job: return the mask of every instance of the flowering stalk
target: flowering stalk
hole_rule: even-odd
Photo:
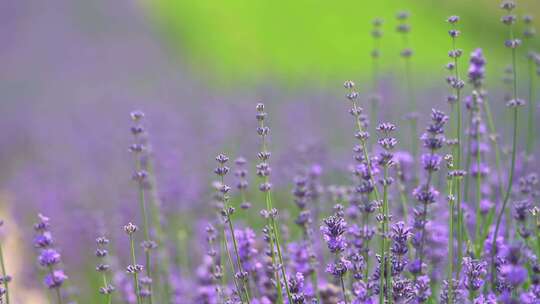
[[[389,135],[396,130],[395,124],[387,123],[381,123],[376,129],[384,135],[379,141],[379,145],[385,150],[380,154],[379,163],[383,168],[384,174],[383,180],[381,182],[383,186],[382,225],[381,264],[381,276],[380,289],[382,295],[383,277],[385,280],[385,284],[387,293],[386,297],[389,302],[392,303],[393,297],[392,292],[392,272],[389,266],[390,256],[390,243],[387,239],[389,231],[389,221],[391,217],[389,212],[388,191],[389,186],[392,184],[393,180],[388,173],[389,169],[394,163],[394,156],[392,151],[397,144],[397,139]]]
[[[130,114],[131,118],[136,124],[131,130],[134,137],[135,143],[130,147],[130,151],[135,154],[135,167],[136,171],[133,177],[138,184],[138,196],[142,220],[143,220],[143,224],[144,242],[142,243],[145,254],[146,277],[152,278],[151,251],[157,247],[157,244],[151,240],[149,223],[147,210],[146,195],[145,190],[148,185],[148,175],[147,171],[143,170],[142,153],[147,148],[144,144],[144,140],[141,136],[145,130],[140,123],[144,117],[144,113],[140,111],[135,111]],[[149,283],[149,290],[150,294],[148,298],[150,304],[152,304],[152,287]]]
[[[476,207],[475,234],[475,242],[476,252],[480,253],[480,247],[482,246],[483,240],[481,237],[481,228],[484,223],[481,213],[481,208],[482,192],[481,188],[483,175],[487,174],[485,166],[482,163],[482,132],[481,128],[482,124],[482,120],[479,105],[482,101],[477,91],[473,91],[471,103],[471,126],[469,132],[469,137],[475,146],[473,150],[471,145],[468,157],[476,157],[476,163],[474,167],[467,168],[471,174],[466,175],[474,177],[476,186],[476,202],[475,209]]]
[[[361,192],[368,193],[368,200],[370,200],[372,196],[375,198],[375,203],[379,204],[380,200],[380,196],[373,177],[372,166],[367,147],[367,140],[369,137],[369,133],[365,131],[365,128],[361,119],[362,108],[358,106],[357,102],[358,96],[358,92],[356,92],[354,82],[345,80],[344,87],[349,90],[347,97],[351,101],[352,107],[349,112],[353,115],[356,129],[354,136],[360,141],[360,145],[354,148],[356,153],[363,154],[358,157],[364,164],[362,176],[365,180],[365,186],[361,187]],[[369,272],[369,264],[368,244],[366,244],[365,259],[366,267],[365,271],[366,277]],[[369,212],[367,212],[365,219],[365,225],[369,224]],[[371,207],[369,207],[367,211],[374,211]],[[370,201],[367,206],[373,205]],[[381,241],[382,243],[382,236]]]
[[[347,246],[344,235],[347,224],[344,219],[342,214],[339,210],[341,206],[337,205],[338,212],[333,215],[328,217],[323,221],[324,225],[320,228],[329,249],[335,256],[335,262],[327,265],[327,272],[331,274],[340,281],[345,304],[348,304],[346,290],[343,278],[350,267],[351,269],[351,262],[341,255]]]
[[[142,293],[139,284],[139,272],[143,271],[144,266],[137,264],[137,260],[135,251],[135,247],[134,234],[138,229],[138,227],[131,223],[129,223],[123,227],[124,232],[128,235],[129,239],[130,247],[130,252],[131,264],[127,266],[126,271],[129,275],[130,273],[133,277],[133,282],[135,294],[137,300],[137,304],[142,304]]]
[[[224,230],[223,235],[226,245],[227,254],[229,259],[230,265],[233,271],[235,284],[236,284],[237,290],[240,295],[240,299],[242,299],[240,285],[236,277],[241,278],[247,304],[250,304],[250,295],[247,286],[247,275],[242,264],[238,250],[238,246],[233,226],[232,217],[235,211],[234,207],[229,205],[229,196],[228,194],[231,188],[224,183],[224,178],[230,169],[226,165],[228,158],[225,154],[220,154],[215,158],[219,165],[214,171],[220,178],[219,190],[221,194],[220,198],[223,204],[223,208],[221,212],[223,219],[229,230],[233,242],[233,246],[236,258],[237,265],[239,272],[235,274],[235,267],[231,257],[231,253],[230,253],[227,239]]]
[[[447,192],[449,225],[448,230],[448,267],[447,282],[453,282],[454,250],[454,215],[455,205],[454,207],[455,198],[453,194],[454,186],[454,182],[455,176],[449,174],[447,178]],[[451,154],[445,155],[445,160],[447,164],[447,168],[450,172],[453,171],[453,158]],[[448,303],[453,303],[453,284],[449,284],[447,294],[448,299]]]
[[[266,208],[265,217],[267,217],[270,230],[272,231],[270,241],[271,250],[273,265],[276,266],[275,261],[274,244],[277,251],[277,256],[283,279],[289,303],[292,303],[292,297],[287,282],[288,282],[285,270],[280,242],[280,231],[275,218],[277,215],[277,210],[273,208],[271,193],[270,175],[271,169],[268,163],[271,153],[268,151],[266,138],[269,132],[269,128],[265,124],[265,119],[267,114],[264,110],[264,104],[260,103],[256,105],[257,113],[256,117],[259,123],[257,130],[257,132],[261,138],[261,150],[258,154],[258,157],[261,162],[257,166],[257,175],[262,177],[263,181],[258,188],[265,194]],[[281,281],[279,278],[279,273],[276,272],[278,292],[278,298],[282,300],[282,292]]]
[[[523,105],[524,101],[518,98],[517,87],[517,75],[516,71],[517,67],[516,62],[516,49],[520,44],[520,40],[514,37],[513,26],[516,20],[516,16],[511,14],[516,5],[513,1],[506,1],[502,3],[501,8],[508,11],[509,15],[503,16],[501,21],[509,27],[509,40],[505,41],[505,46],[511,49],[513,76],[513,98],[507,104],[508,107],[513,108],[513,132],[512,147],[511,164],[506,192],[503,201],[502,207],[497,216],[495,229],[493,235],[491,255],[491,284],[492,290],[495,290],[495,273],[496,267],[495,263],[496,251],[496,242],[503,214],[505,211],[512,190],[515,166],[517,145],[518,129],[518,121],[519,107]],[[509,229],[510,227],[505,228]]]
[[[34,247],[40,249],[40,253],[38,261],[41,266],[48,270],[48,274],[45,276],[44,281],[45,285],[50,289],[54,289],[58,304],[62,304],[63,300],[60,289],[64,282],[69,278],[65,275],[64,271],[56,268],[61,261],[61,256],[53,247],[53,239],[49,229],[50,227],[49,218],[40,214],[38,214],[39,220],[33,227],[37,234],[34,240]]]
[[[383,20],[379,18],[375,18],[372,22],[373,28],[371,35],[373,39],[373,50],[371,51],[372,63],[372,79],[373,91],[370,97],[371,104],[370,119],[371,123],[374,125],[377,120],[378,122],[378,106],[380,102],[379,74],[379,70],[380,46],[380,39],[382,38],[383,32],[381,28],[383,23]]]
[[[530,51],[527,55],[528,72],[529,72],[528,98],[529,102],[528,107],[527,128],[527,132],[526,151],[528,157],[531,156],[534,148],[535,140],[535,126],[534,121],[536,110],[536,90],[535,86],[536,84],[535,80],[536,76],[535,59],[536,55],[534,52]],[[535,30],[533,24],[532,25],[533,20],[532,16],[526,14],[523,18],[526,28],[523,34],[526,40],[530,41],[535,35]]]
[[[445,142],[444,131],[444,125],[448,122],[448,117],[443,112],[433,109],[431,115],[432,123],[428,125],[425,132],[421,138],[424,146],[429,152],[422,155],[422,159],[423,169],[427,171],[427,177],[425,183],[417,187],[414,191],[414,196],[419,203],[421,203],[421,207],[414,210],[415,215],[414,226],[418,231],[420,239],[416,236],[415,238],[416,256],[413,264],[414,266],[411,271],[415,277],[423,273],[423,264],[425,256],[424,250],[426,239],[426,226],[428,219],[427,214],[429,205],[435,203],[438,193],[431,185],[432,181],[433,173],[440,169],[441,158],[436,152],[442,148]]]
[[[303,236],[304,243],[302,243],[309,255],[309,262],[311,281],[314,289],[318,286],[318,274],[316,262],[316,256],[313,251],[313,241],[311,228],[312,220],[311,212],[307,207],[308,200],[312,199],[312,196],[309,192],[308,185],[308,178],[305,173],[295,176],[294,183],[295,185],[293,190],[294,202],[300,211],[295,223],[301,228]],[[315,293],[315,298],[320,301],[317,291]]]
[[[239,192],[240,196],[240,207],[243,209],[247,209],[251,208],[251,202],[247,201],[246,194],[246,190],[248,186],[247,175],[247,171],[244,167],[246,163],[246,159],[242,157],[238,157],[235,161],[237,168],[234,175],[238,178],[236,186]]]
[[[403,40],[403,48],[400,54],[403,59],[405,66],[405,71],[409,103],[411,111],[409,115],[411,138],[417,138],[418,131],[417,122],[417,108],[412,75],[411,59],[413,52],[409,45],[409,35],[411,28],[407,21],[409,17],[409,12],[401,12],[396,15],[399,23],[397,30],[398,33],[402,34]],[[411,144],[411,148],[414,160],[417,160],[418,150],[418,143],[412,139]]]
[[[106,263],[99,263],[96,267],[97,272],[101,273],[102,278],[103,282],[103,286],[98,290],[101,294],[105,295],[105,304],[111,304],[112,300],[112,294],[115,289],[114,286],[109,283],[108,275],[107,274],[111,267]],[[97,247],[95,255],[101,260],[105,260],[108,255],[108,251],[106,247],[109,243],[108,239],[104,237],[99,237],[96,239]]]
[[[155,277],[159,280],[155,282],[155,286],[163,286],[163,301],[171,299],[171,288],[169,280],[170,276],[170,257],[165,245],[165,235],[161,211],[161,202],[159,195],[154,167],[153,151],[148,138],[148,133],[144,132],[142,135],[142,142],[144,143],[146,152],[141,158],[141,163],[143,168],[148,174],[147,183],[149,195],[151,221],[153,230],[155,236],[159,260],[156,266],[158,275]],[[148,245],[154,245],[151,241]]]
[[[452,25],[452,29],[448,31],[452,41],[452,49],[449,53],[449,57],[453,59],[453,61],[449,66],[454,71],[454,75],[447,78],[447,82],[454,91],[454,95],[450,96],[449,100],[452,104],[452,113],[455,114],[455,137],[456,143],[453,154],[455,162],[455,167],[457,171],[461,170],[461,152],[462,148],[461,143],[461,130],[462,122],[461,99],[461,90],[465,84],[459,77],[458,59],[462,56],[462,51],[456,48],[456,40],[460,33],[455,27],[459,20],[459,16],[451,16],[446,20]],[[463,211],[461,205],[462,200],[461,179],[457,178],[455,185],[457,216],[457,234],[458,242],[457,253],[458,261],[462,259],[464,238]],[[458,282],[461,268],[461,262],[457,263],[456,279]],[[453,285],[450,281],[449,286]]]

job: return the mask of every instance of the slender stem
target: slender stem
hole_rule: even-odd
[[[492,145],[495,152],[495,166],[496,164],[498,186],[500,193],[501,197],[504,197],[504,186],[502,176],[503,176],[501,166],[501,159],[500,150],[498,142],[498,136],[491,111],[488,97],[485,96],[482,103],[484,111],[486,114],[487,121],[488,123],[488,127],[490,131],[490,141]]]
[[[135,271],[133,274],[133,279],[134,287],[136,295],[137,303],[138,304],[142,303],[140,295],[140,290],[138,278],[138,273]],[[133,235],[129,233],[130,244],[130,248],[132,263],[133,266],[135,266],[137,262],[135,251],[135,247]]]
[[[152,222],[157,243],[157,249],[160,253],[161,258],[156,265],[157,270],[161,277],[158,276],[155,285],[158,286],[162,284],[164,286],[163,293],[166,300],[169,301],[171,297],[171,290],[169,281],[170,273],[170,257],[165,245],[165,235],[161,218],[161,204],[158,192],[153,160],[152,155],[148,155],[148,159],[146,163],[146,169],[148,173],[150,188],[150,201]]]
[[[463,251],[463,236],[464,232],[463,221],[463,213],[461,205],[462,197],[461,180],[459,177],[456,181],[455,186],[457,214],[457,219],[458,253],[458,258],[456,276],[456,278],[459,282],[459,278],[461,270],[461,263]],[[454,158],[457,171],[461,169],[461,128],[462,122],[461,99],[461,90],[458,86],[456,89],[456,123],[455,128],[457,144],[454,151],[455,153]],[[459,80],[459,74],[458,57],[454,55],[454,76],[457,82]],[[452,36],[452,47],[453,51],[457,51],[456,44],[456,38]]]
[[[378,114],[379,80],[379,61],[378,56],[372,56],[372,75],[373,95],[371,101],[370,121],[372,125],[371,131],[374,133],[376,127],[375,126],[377,120]],[[379,42],[379,37],[374,37],[374,52],[378,52],[380,43]]]
[[[482,193],[481,189],[482,183],[482,175],[480,165],[481,167],[481,152],[479,147],[478,147],[476,163],[477,168],[476,185],[476,223],[475,238],[477,245],[477,247],[480,246],[482,240],[480,236],[481,226],[483,225],[481,217],[481,207]],[[479,135],[479,127],[478,125],[476,131]],[[477,139],[479,145],[480,137]]]
[[[472,154],[471,156],[472,146],[472,137],[470,133],[467,137],[467,141],[466,146],[467,151],[466,155],[465,164],[464,170],[468,172],[472,171],[471,170]],[[470,202],[469,200],[470,178],[470,173],[465,176],[463,195],[463,200],[468,203]],[[474,111],[471,107],[471,109],[469,112],[468,125],[469,123],[468,130],[472,128],[474,116]]]
[[[397,179],[397,185],[399,192],[400,200],[402,205],[403,217],[404,222],[407,223],[409,222],[408,218],[409,218],[408,214],[407,199],[406,188],[402,181],[402,178],[401,178],[403,174],[401,166],[398,161],[397,163],[396,161],[397,176],[396,181]]]
[[[231,216],[229,214],[226,219],[228,223],[229,232],[230,232],[236,257],[237,264],[240,272],[243,276],[244,270],[243,265],[239,254],[237,242],[235,234]],[[249,291],[247,285],[247,276],[243,281],[243,285],[247,303],[250,304],[250,296]],[[225,194],[224,199],[225,208],[229,209],[228,198]],[[224,177],[225,176],[221,175],[221,183],[224,184]],[[234,272],[233,262],[231,266]],[[239,294],[242,292],[238,289]],[[229,257],[230,259],[230,254],[228,251]],[[236,284],[236,279],[235,282]]]
[[[527,144],[526,146],[527,156],[531,156],[534,148],[535,140],[535,132],[534,128],[535,126],[534,121],[536,109],[535,104],[536,106],[536,99],[535,92],[536,94],[535,85],[535,76],[536,78],[535,69],[535,64],[531,55],[528,59],[529,77],[529,98],[528,111],[527,134]]]
[[[447,184],[447,188],[449,201],[449,226],[448,251],[449,249],[448,258],[448,289],[449,287],[448,294],[448,303],[453,303],[452,299],[453,297],[453,275],[454,253],[454,209],[453,186],[453,177],[448,180]]]
[[[234,264],[229,248],[227,237],[225,232],[225,228],[223,228],[223,237],[225,244],[227,256],[232,272],[233,280],[237,291],[241,301],[241,303],[243,303],[243,299],[241,294],[241,290],[238,282],[235,275],[235,269]]]
[[[370,263],[369,262],[369,239],[367,239],[365,244],[364,253],[364,259],[366,263],[365,266],[365,272],[364,277],[367,278],[368,278],[369,274]],[[365,213],[364,218],[364,220],[363,229],[367,229],[369,224],[369,213]]]
[[[511,194],[513,183],[516,157],[518,130],[518,105],[516,105],[513,110],[513,135],[512,146],[511,165],[509,173],[509,177],[506,191],[501,209],[498,214],[492,242],[491,259],[491,282],[492,288],[495,292],[495,273],[496,241],[498,234],[502,217]],[[518,97],[517,90],[516,53],[516,49],[512,47],[512,51],[513,83],[513,97],[516,102]],[[512,25],[510,25],[510,39],[514,40]],[[505,228],[509,230],[510,226]]]
[[[360,140],[364,156],[365,161],[367,166],[368,173],[370,177],[370,181],[372,182],[374,191],[373,192],[374,195],[376,200],[380,202],[380,196],[373,177],[371,173],[372,173],[371,160],[369,156],[367,148],[367,144],[365,140]],[[362,126],[358,112],[359,112],[359,109],[355,100],[352,102],[353,108],[353,110],[355,114],[355,122],[356,128],[358,132],[364,132],[364,128]]]
[[[235,249],[235,254],[237,258],[237,262],[239,269],[243,276],[244,269],[240,258],[240,256],[238,251],[238,247],[236,238],[234,235],[234,231],[232,223],[232,220],[229,216],[229,229],[232,236],[234,251]],[[244,291],[246,295],[246,302],[249,304],[250,302],[250,295],[249,291],[247,287],[247,278],[245,278],[243,282]]]
[[[383,225],[383,239],[386,239],[389,228],[389,222],[388,224],[389,216],[388,193],[388,185],[386,182],[388,179],[388,165],[384,165],[384,174],[383,197],[383,210],[384,214]],[[389,249],[390,243],[391,242],[387,241],[383,250],[383,259],[385,272],[387,296],[387,300],[391,304],[393,299],[391,286],[392,282],[392,275],[391,270],[389,266],[389,258],[390,260]],[[385,258],[387,251],[388,253],[388,258]]]
[[[144,186],[140,180],[139,183],[138,190],[139,198],[139,202],[141,211],[141,215],[143,219],[143,227],[144,237],[146,242],[150,242],[150,236],[148,216],[147,211],[145,191]],[[150,278],[152,277],[151,262],[151,257],[150,248],[145,248],[145,259],[146,275]],[[139,155],[136,159],[136,169],[138,173],[142,170],[142,163]],[[149,286],[150,292],[150,296],[148,299],[150,304],[152,304],[152,300],[153,296],[151,291],[152,289],[151,283]]]
[[[407,91],[409,102],[411,109],[412,114],[413,112],[413,117],[410,117],[410,126],[411,138],[417,138],[417,119],[414,115],[416,114],[417,108],[416,100],[413,81],[412,72],[412,66],[410,57],[404,57],[405,73],[407,85]],[[418,145],[417,141],[413,140],[411,142],[411,150],[413,155],[413,159],[417,160],[418,152]],[[404,32],[403,37],[403,44],[405,49],[409,49],[409,43],[408,34]]]
[[[418,249],[416,252],[416,258],[420,258],[420,264],[421,266],[423,262],[424,250],[425,235],[426,233],[425,228],[427,220],[427,203],[423,204],[422,220],[423,226],[422,224],[421,237],[420,244]],[[431,185],[432,175],[433,175],[431,170],[428,171],[428,176],[426,182],[424,186],[425,191],[429,191]],[[432,149],[430,153],[432,157],[434,155],[434,151]]]
[[[292,296],[289,289],[288,282],[284,266],[280,243],[280,233],[277,225],[275,220],[273,216],[269,216],[269,227],[272,231],[273,236],[275,239],[275,246],[277,250],[278,255],[279,265],[282,274],[289,303],[292,303]],[[271,194],[270,190],[265,191],[265,199],[267,208],[267,212],[271,214],[273,208]],[[281,280],[279,279],[279,275],[277,272],[277,279],[278,297],[284,304],[282,297],[282,293]],[[270,241],[273,266],[276,266],[275,261],[274,244],[271,236]],[[262,137],[262,152],[268,152],[267,146],[266,137],[264,134]],[[269,184],[269,175],[263,177],[264,183]],[[260,120],[260,127],[263,128],[264,126],[264,121]]]
[[[340,280],[342,289],[343,297],[345,304],[348,304],[348,298],[347,300],[346,290],[343,278],[343,274],[341,277],[340,275]]]
[[[6,304],[9,304],[10,302],[9,293],[9,289],[8,285],[9,285],[6,268],[5,265],[3,251],[1,243],[0,246],[0,265],[2,273],[3,284],[5,289],[5,294]]]
[[[104,286],[104,288],[108,288],[108,284],[109,285],[106,273],[103,272],[102,275],[103,282]],[[105,296],[105,303],[107,304],[111,304],[112,299],[111,298],[111,294],[109,291]]]

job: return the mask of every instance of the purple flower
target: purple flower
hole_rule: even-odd
[[[462,262],[463,266],[464,278],[464,284],[466,288],[470,291],[476,291],[480,289],[484,283],[484,278],[487,272],[487,263],[484,261],[474,260],[469,257],[464,257]]]
[[[51,233],[47,231],[45,231],[41,234],[37,235],[34,239],[34,246],[37,248],[45,248],[51,246],[53,243],[53,239]]]
[[[320,228],[328,247],[332,253],[344,251],[346,244],[343,234],[346,232],[346,223],[342,216],[333,215],[324,219],[324,225]]]
[[[482,49],[478,48],[471,53],[470,57],[468,73],[469,81],[475,87],[480,87],[485,76],[485,69],[486,61],[483,55]]]
[[[344,258],[340,258],[334,262],[327,265],[326,272],[336,277],[340,277],[342,276],[352,267],[352,263],[348,260]]]
[[[441,158],[442,157],[436,154],[423,154],[422,157],[422,162],[424,170],[431,171],[438,171],[440,168]]]
[[[44,249],[46,250],[42,250],[40,254],[38,259],[41,266],[48,267],[58,264],[60,261],[61,256],[60,255],[56,250],[52,249]]]
[[[507,283],[514,287],[518,287],[520,285],[526,280],[527,276],[527,270],[523,266],[519,265],[506,264],[501,266],[501,270],[500,271],[504,278]]]
[[[46,275],[44,279],[45,284],[49,289],[53,289],[60,288],[65,280],[69,279],[68,278],[62,270],[55,270],[51,273]]]

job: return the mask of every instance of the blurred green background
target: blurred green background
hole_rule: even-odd
[[[400,73],[399,52],[402,48],[402,39],[396,32],[396,13],[405,10],[410,12],[412,28],[411,44],[415,52],[414,63],[420,78],[442,81],[433,77],[433,72],[441,71],[450,45],[450,40],[447,34],[449,26],[445,21],[451,13],[462,17],[460,27],[463,33],[458,45],[467,53],[475,47],[484,47],[491,69],[501,69],[506,61],[501,59],[507,29],[498,21],[503,12],[499,9],[500,0],[426,0],[408,1],[390,0],[370,1],[348,0],[334,1],[312,0],[287,0],[261,1],[243,0],[215,1],[142,0],[145,6],[160,32],[174,49],[188,56],[183,59],[199,74],[224,84],[254,82],[272,80],[288,85],[308,84],[314,81],[319,85],[353,77],[361,79],[370,74],[370,52],[374,44],[370,35],[372,18],[380,17],[385,20],[381,50],[383,68],[388,73]],[[540,10],[540,1],[519,1],[518,14],[533,14]]]

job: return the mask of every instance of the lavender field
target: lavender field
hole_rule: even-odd
[[[411,2],[383,1],[371,4],[288,3],[265,4],[240,0],[223,3],[160,0],[135,2],[6,0],[0,4],[1,25],[0,69],[0,147],[0,304],[85,303],[164,304],[168,303],[225,304],[524,303],[540,303],[540,243],[539,124],[540,43],[535,31],[540,6],[532,0]]]

